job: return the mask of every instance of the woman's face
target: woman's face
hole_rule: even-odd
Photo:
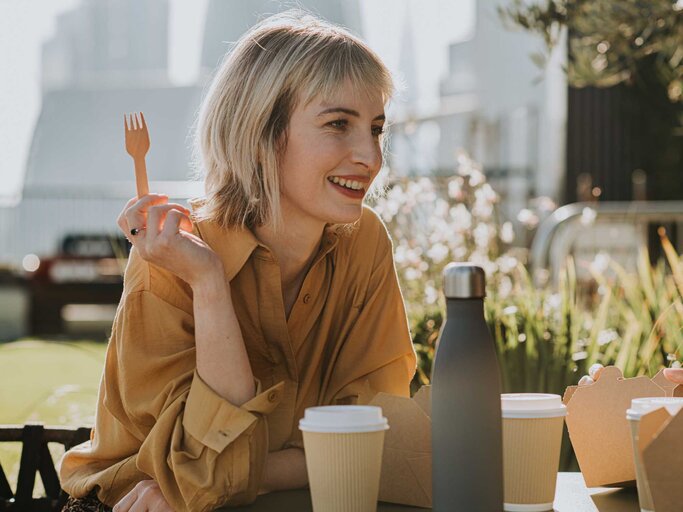
[[[316,96],[308,105],[297,105],[292,113],[287,131],[287,144],[280,159],[282,212],[286,222],[296,219],[304,221],[309,220],[324,223],[352,223],[361,216],[363,199],[380,169],[382,164],[380,138],[385,120],[384,105],[380,94],[367,95],[358,91],[348,81],[334,97],[325,99]]]

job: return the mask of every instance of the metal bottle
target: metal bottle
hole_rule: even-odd
[[[433,511],[438,512],[499,512],[503,510],[503,485],[501,395],[500,372],[493,339],[484,317],[485,273],[481,267],[465,263],[450,263],[444,270],[444,289],[447,305],[447,314],[438,339],[432,374],[432,453]]]

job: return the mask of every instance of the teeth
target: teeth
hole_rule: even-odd
[[[352,190],[362,190],[364,185],[355,180],[348,180],[344,178],[340,178],[339,176],[332,176],[327,179],[331,182],[346,188],[350,188]]]
[[[327,179],[332,182],[350,189],[357,190],[361,190],[363,187],[361,183],[355,180],[347,180],[344,178],[340,178],[336,176],[333,176]]]

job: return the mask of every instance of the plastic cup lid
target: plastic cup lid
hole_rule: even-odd
[[[389,429],[387,419],[382,414],[382,407],[374,406],[350,405],[340,405],[338,406],[323,406],[306,408],[304,418],[300,419],[299,426],[300,430],[310,432],[347,433],[360,432],[369,432]]]
[[[644,415],[657,409],[663,407],[665,407],[670,415],[676,415],[683,407],[683,398],[675,397],[663,397],[649,397],[632,399],[631,408],[627,410],[627,419],[638,420]]]
[[[562,402],[561,395],[540,393],[510,393],[501,395],[501,405],[503,418],[544,418],[566,416],[566,407]]]

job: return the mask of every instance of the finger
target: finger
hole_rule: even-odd
[[[176,209],[172,209],[167,212],[161,234],[163,236],[167,236],[171,237],[177,234],[181,228],[187,231],[192,231],[193,227],[190,219],[185,213]]]
[[[155,205],[164,204],[168,202],[168,196],[161,194],[149,194],[139,199],[131,206],[126,209],[125,214],[129,230],[135,228],[145,227],[147,222],[147,214],[149,209]]]
[[[683,384],[683,368],[670,368],[664,370],[664,374],[667,379],[672,382],[676,384]]]
[[[148,211],[147,220],[147,234],[149,242],[153,243],[157,236],[160,234],[166,219],[168,212],[177,208],[177,206],[169,204],[151,206]]]
[[[586,375],[585,375],[579,380],[578,385],[580,386],[589,385],[594,383],[594,381],[590,376]]]
[[[126,204],[119,215],[117,219],[117,223],[122,231],[127,234],[130,230],[128,223],[125,216],[126,212],[138,199],[137,197],[132,197]]]
[[[138,487],[137,485],[127,494],[113,507],[112,512],[130,512],[130,509],[137,499],[138,493]]]
[[[589,369],[589,376],[595,381],[597,381],[604,367],[602,364],[598,363],[592,365]]]
[[[144,500],[140,499],[137,499],[133,504],[128,512],[149,512],[149,508],[147,504]]]

